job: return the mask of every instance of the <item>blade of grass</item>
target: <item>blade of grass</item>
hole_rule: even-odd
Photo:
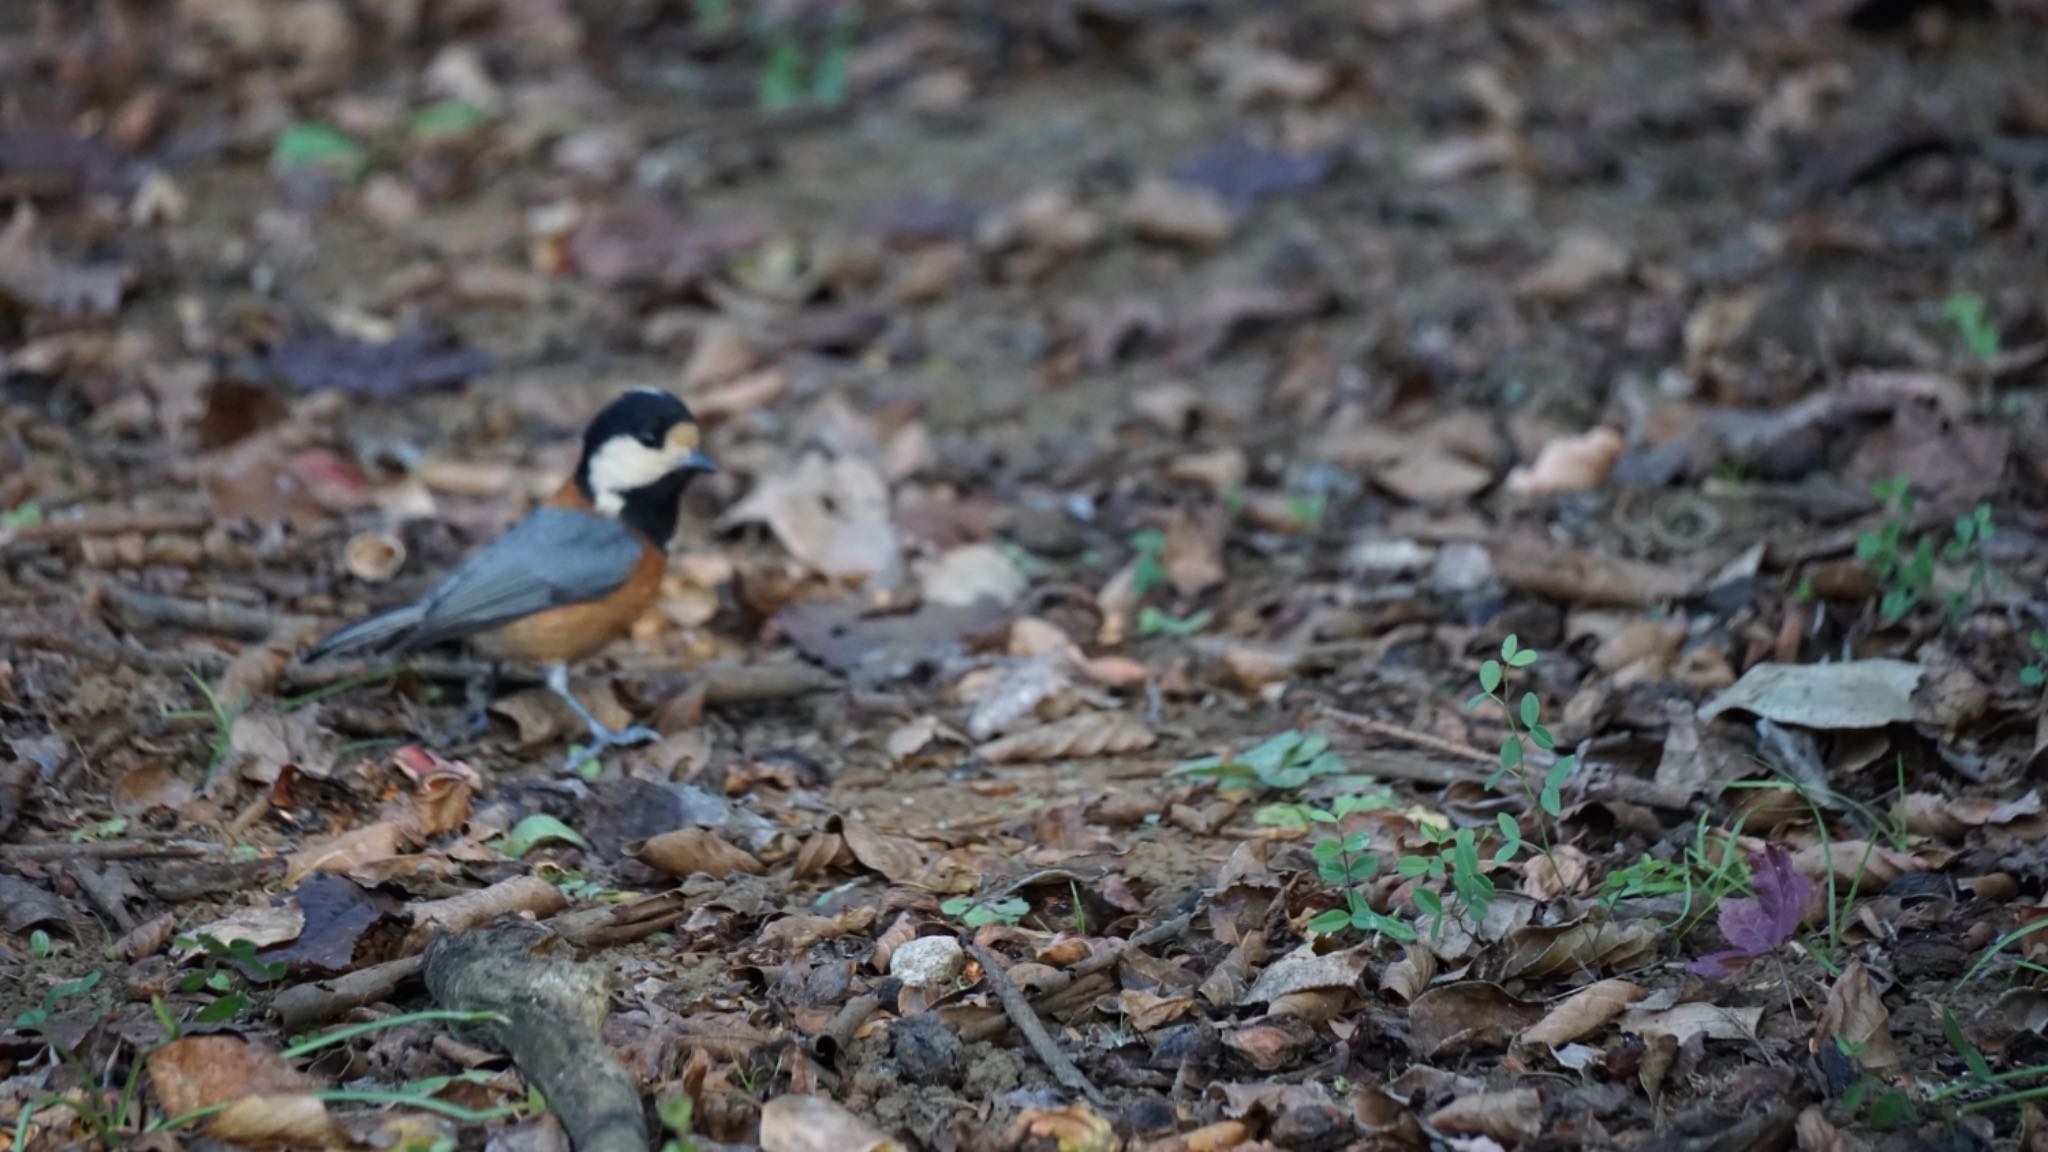
[[[498,1013],[485,1011],[437,1010],[418,1011],[345,1027],[308,1039],[283,1050],[280,1055],[287,1059],[294,1059],[319,1049],[379,1030],[411,1023],[437,1021],[507,1024],[509,1019]]]

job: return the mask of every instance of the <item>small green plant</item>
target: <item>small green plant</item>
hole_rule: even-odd
[[[1902,1090],[1888,1086],[1862,1070],[1861,1059],[1868,1042],[1853,1042],[1842,1036],[1836,1036],[1833,1041],[1839,1053],[1857,1067],[1858,1075],[1841,1097],[1840,1106],[1852,1120],[1859,1119],[1880,1129],[1893,1127],[1916,1116],[1911,1098]]]
[[[1576,766],[1574,755],[1557,756],[1536,784],[1528,770],[1528,746],[1532,744],[1547,754],[1555,751],[1556,741],[1550,730],[1541,723],[1541,702],[1533,692],[1523,692],[1518,705],[1511,707],[1505,689],[1509,670],[1526,668],[1539,658],[1536,650],[1520,648],[1517,635],[1511,633],[1502,641],[1498,660],[1488,659],[1479,670],[1480,691],[1466,703],[1469,711],[1490,700],[1501,708],[1508,730],[1499,750],[1500,769],[1488,780],[1488,788],[1496,788],[1503,777],[1512,776],[1520,782],[1529,800],[1552,818],[1562,813],[1562,786]]]
[[[103,974],[95,970],[80,978],[55,985],[46,991],[37,1007],[19,1013],[14,1020],[14,1027],[20,1029],[39,1029],[61,1005],[63,1001],[89,993],[99,982]]]
[[[1213,615],[1210,611],[1201,610],[1184,617],[1178,617],[1152,606],[1146,606],[1140,612],[1137,623],[1138,632],[1142,636],[1186,637],[1198,634],[1212,622]]]
[[[1341,774],[1347,770],[1341,756],[1330,750],[1328,738],[1321,733],[1290,730],[1269,738],[1240,754],[1204,758],[1182,764],[1175,772],[1216,781],[1221,787],[1265,791],[1293,791],[1320,777]]]
[[[0,531],[8,531],[42,524],[45,514],[39,504],[29,501],[0,513]]]
[[[973,929],[996,923],[1014,926],[1032,909],[1029,902],[1019,897],[1007,897],[990,901],[984,901],[970,896],[953,896],[940,904],[942,914],[959,918],[966,927]]]
[[[167,712],[164,718],[172,720],[202,720],[211,722],[214,728],[214,737],[210,746],[205,781],[210,784],[232,748],[232,728],[242,709],[241,704],[224,701],[196,671],[188,669],[186,675],[203,697],[207,708]]]
[[[125,833],[130,824],[127,818],[116,817],[74,830],[67,839],[74,844],[81,844],[115,838]]]
[[[226,1021],[252,1009],[255,986],[282,979],[289,967],[284,961],[264,961],[258,955],[258,946],[253,940],[241,939],[226,942],[204,933],[176,940],[173,945],[182,950],[199,950],[202,966],[182,976],[178,990],[187,993],[209,992],[215,996],[194,1018],[197,1023],[212,1023]]]
[[[586,839],[559,819],[546,813],[533,813],[523,818],[503,837],[490,841],[487,845],[514,859],[521,858],[543,844],[554,842],[569,843],[588,852],[591,848]]]
[[[1995,321],[1991,318],[1985,301],[1978,293],[1958,292],[1951,295],[1942,303],[1942,315],[1953,323],[1966,350],[1974,359],[1985,362],[1994,359],[2000,354],[2001,338]]]
[[[29,938],[29,949],[32,956],[39,960],[47,959],[54,953],[54,946],[49,934],[44,930],[39,928],[32,931]]]
[[[2034,629],[2029,632],[2028,643],[2033,658],[2020,670],[2019,677],[2022,684],[2031,688],[2038,688],[2048,683],[2048,668],[2044,668],[2044,659],[2048,659],[2048,630]]]
[[[1144,529],[1132,535],[1130,545],[1135,555],[1133,574],[1133,594],[1141,598],[1166,582],[1168,576],[1162,560],[1167,538],[1162,530]]]
[[[1345,906],[1325,910],[1309,920],[1309,930],[1327,934],[1350,928],[1369,933],[1377,933],[1402,942],[1416,939],[1416,930],[1395,916],[1378,912],[1371,907],[1361,887],[1378,873],[1379,859],[1369,851],[1372,837],[1362,830],[1318,840],[1312,849],[1320,878],[1344,894]],[[1335,811],[1311,810],[1310,820],[1322,824],[1336,824],[1343,816],[1358,809],[1345,804],[1354,797],[1340,797]]]
[[[1883,525],[1859,534],[1854,552],[1886,586],[1879,605],[1882,621],[1895,624],[1916,606],[1935,597],[1937,561],[1969,566],[1966,584],[1939,597],[1950,616],[1973,605],[1997,578],[1983,552],[1983,545],[1996,534],[1989,505],[1981,503],[1953,523],[1950,538],[1937,549],[1935,537],[1924,535],[1912,541],[1907,538],[1916,505],[1908,477],[1902,475],[1872,485],[1872,494],[1884,502],[1889,514]]]
[[[302,122],[288,127],[279,137],[272,152],[271,162],[274,170],[284,172],[315,170],[344,181],[353,181],[365,171],[369,164],[369,154],[362,146],[345,134],[325,124]]]
[[[1404,855],[1397,862],[1397,872],[1405,878],[1429,880],[1444,888],[1443,892],[1424,886],[1415,887],[1412,897],[1418,908],[1432,919],[1432,936],[1439,936],[1447,918],[1473,922],[1485,917],[1498,890],[1482,868],[1476,832],[1470,828],[1452,830],[1424,823],[1418,827],[1433,854]],[[1523,848],[1518,827],[1495,854],[1495,863],[1506,863]],[[1513,825],[1512,817],[1502,814],[1504,832]]]
[[[1610,911],[1623,900],[1681,895],[1684,901],[1670,925],[1674,935],[1683,938],[1697,922],[1710,915],[1724,897],[1752,894],[1743,854],[1734,847],[1743,825],[1739,821],[1731,832],[1712,829],[1708,813],[1697,818],[1693,840],[1677,861],[1663,860],[1644,854],[1636,863],[1611,871],[1603,882],[1601,897]]]
[[[662,1152],[696,1152],[697,1145],[690,1135],[693,1123],[694,1101],[687,1095],[662,1098],[657,1103],[657,1115],[664,1129],[669,1135],[662,1145]]]
[[[749,30],[767,57],[756,86],[757,104],[766,112],[787,112],[806,104],[833,109],[843,105],[847,96],[848,71],[853,52],[857,15],[852,5],[843,5],[833,12],[821,46],[813,53],[795,27],[763,18],[755,19]]]

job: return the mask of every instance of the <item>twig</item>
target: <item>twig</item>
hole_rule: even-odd
[[[280,991],[271,1002],[287,1032],[295,1032],[337,1017],[348,1011],[387,998],[402,984],[420,974],[424,967],[424,958],[414,955],[358,969],[331,980],[300,984]]]
[[[209,526],[210,518],[203,510],[134,510],[114,508],[101,508],[87,511],[79,515],[53,519],[0,531],[0,551],[10,544],[43,541],[59,541],[94,536],[121,535],[129,533],[186,532],[202,531]]]
[[[1034,1052],[1062,1086],[1080,1093],[1093,1103],[1105,1103],[1102,1094],[1061,1050],[1048,1032],[1029,1002],[1011,980],[993,953],[978,945],[969,944],[966,949],[983,969],[984,977],[1002,1005],[1011,1022],[1023,1035]]]
[[[1692,793],[1636,777],[1589,771],[1582,767],[1567,785],[1575,795],[1609,799],[1668,810],[1689,811],[1695,806]],[[1484,782],[1487,776],[1446,761],[1383,751],[1365,750],[1354,755],[1352,767],[1369,776],[1443,787],[1467,781]],[[1498,758],[1418,733],[1410,733],[1430,742],[1427,747],[1465,761],[1497,766]],[[1325,714],[1348,727],[1362,727],[1377,734],[1388,735],[1409,731],[1336,709],[1325,709]],[[1531,763],[1542,763],[1532,756]]]
[[[1344,710],[1325,707],[1322,711],[1330,718],[1345,726],[1414,746],[1428,749],[1455,758],[1488,765],[1496,763],[1497,757],[1482,750],[1415,730]]]
[[[46,861],[74,859],[119,860],[193,858],[208,855],[219,850],[216,846],[189,842],[167,842],[132,839],[77,842],[62,842],[8,845],[0,846],[0,859],[23,861]]]
[[[1064,970],[1053,974],[1041,987],[1038,1005],[1047,1006],[1060,999],[1087,978],[1110,969],[1129,952],[1176,939],[1185,934],[1192,924],[1192,914],[1183,914],[1114,944]],[[963,1024],[958,1030],[962,1040],[969,1043],[991,1040],[1003,1034],[1010,1025],[1004,1016]]]
[[[125,875],[116,871],[122,867],[118,861],[105,861],[106,871],[95,868],[90,863],[74,858],[77,862],[64,868],[64,872],[77,886],[94,908],[111,921],[119,934],[124,935],[135,928],[136,921],[126,906],[123,888],[128,886]]]
[[[261,640],[273,635],[280,626],[307,628],[313,623],[310,617],[281,615],[267,609],[234,604],[215,599],[190,600],[154,595],[111,582],[99,586],[100,595],[110,603],[131,628],[140,625],[157,625],[229,635],[248,640]]]

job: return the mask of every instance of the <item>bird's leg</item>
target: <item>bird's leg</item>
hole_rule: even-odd
[[[587,726],[592,738],[592,745],[573,747],[570,763],[573,768],[593,759],[604,747],[633,745],[659,740],[659,733],[647,727],[635,726],[620,730],[610,729],[601,723],[569,689],[567,665],[557,664],[549,667],[546,679],[547,686],[561,698]]]
[[[500,674],[500,666],[492,661],[481,674],[470,677],[465,683],[465,703],[466,709],[464,736],[469,739],[474,739],[484,734],[490,727],[489,705],[496,692]]]

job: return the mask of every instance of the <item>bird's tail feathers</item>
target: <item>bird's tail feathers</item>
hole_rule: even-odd
[[[333,655],[387,646],[417,624],[423,616],[423,609],[416,603],[374,616],[341,629],[321,640],[305,651],[302,661],[309,662]]]

